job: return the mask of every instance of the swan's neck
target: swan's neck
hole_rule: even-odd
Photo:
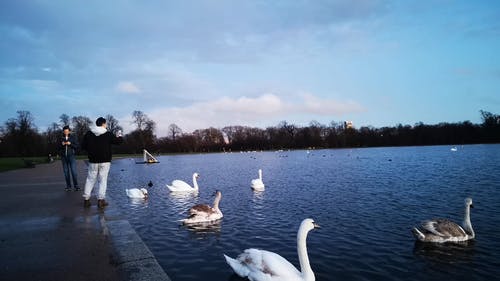
[[[193,186],[195,190],[196,190],[200,189],[198,188],[198,184],[197,181],[196,176],[193,175]]]
[[[315,277],[311,267],[310,264],[307,251],[306,240],[308,232],[308,230],[306,229],[300,228],[298,233],[297,236],[297,247],[298,255],[301,271],[302,276],[305,281],[314,281]]]
[[[219,211],[219,203],[221,199],[221,197],[220,193],[218,194],[217,194],[214,200],[213,207],[215,210]]]
[[[465,210],[463,225],[465,231],[467,231],[473,238],[475,237],[475,233],[472,227],[472,225],[470,219],[470,205],[466,205]]]
[[[259,170],[259,178],[262,182],[262,170]]]

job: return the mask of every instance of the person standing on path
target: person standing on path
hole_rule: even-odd
[[[77,176],[77,171],[75,156],[76,158],[76,152],[78,148],[78,144],[77,139],[71,132],[71,128],[67,125],[63,127],[63,135],[60,142],[59,149],[58,148],[61,158],[66,184],[66,191],[71,191],[71,179],[72,177],[74,190],[77,191],[80,189],[78,185]]]
[[[84,200],[84,207],[91,207],[90,199],[93,188],[97,180],[99,186],[98,195],[98,208],[102,209],[109,204],[105,201],[107,185],[107,179],[110,167],[112,155],[111,148],[112,144],[121,144],[123,141],[120,130],[116,136],[114,135],[105,128],[107,128],[106,119],[99,117],[96,121],[96,126],[91,128],[85,135],[82,143],[82,147],[88,154],[89,163],[87,176],[83,194]]]

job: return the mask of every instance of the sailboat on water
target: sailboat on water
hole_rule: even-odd
[[[142,163],[141,161],[136,162],[136,164],[148,164],[159,163],[159,161],[151,154],[145,149],[143,149],[143,159]]]

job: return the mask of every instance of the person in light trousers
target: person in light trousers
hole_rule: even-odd
[[[121,144],[123,141],[120,131],[116,136],[107,130],[106,118],[100,117],[96,120],[96,126],[91,128],[85,135],[81,146],[88,154],[89,163],[87,176],[83,194],[84,200],[84,207],[91,207],[90,199],[93,188],[96,182],[98,182],[98,186],[97,205],[101,209],[108,205],[105,199],[106,198],[107,180],[111,162],[112,154],[112,144]]]

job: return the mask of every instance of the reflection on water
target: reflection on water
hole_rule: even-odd
[[[475,240],[466,241],[455,243],[425,243],[420,241],[416,241],[414,246],[413,253],[417,256],[422,257],[430,261],[437,263],[447,263],[451,264],[458,263],[464,263],[473,261],[475,253]]]
[[[307,243],[311,266],[318,281],[333,280],[432,280],[491,280],[500,275],[500,240],[497,235],[500,221],[500,145],[469,146],[452,153],[447,146],[359,149],[314,151],[258,152],[249,157],[247,153],[162,156],[158,165],[137,165],[132,161],[113,161],[108,183],[113,202],[122,207],[127,218],[173,280],[239,280],[225,262],[222,255],[236,256],[247,248],[258,248],[276,252],[299,268],[296,245],[296,233],[300,223],[306,217],[312,218],[322,226],[321,230],[310,233]],[[448,244],[442,245],[416,243],[411,233],[412,226],[424,219],[438,216],[461,222],[463,218],[463,199],[470,196],[477,205],[470,217],[476,234],[476,241],[465,245]],[[213,202],[213,194],[217,188],[224,195],[219,206],[225,217],[215,224],[200,226],[184,226],[178,221],[186,218],[188,209],[197,204]],[[204,174],[203,184],[198,193],[170,193],[165,184],[194,171]],[[148,189],[149,200],[141,202],[129,201],[123,189],[144,185],[150,181],[155,185]],[[265,174],[266,191],[254,192],[248,184],[260,167]]]
[[[192,202],[193,198],[195,198],[199,197],[199,192],[171,192],[170,191],[169,196],[174,199],[181,204]]]
[[[135,210],[143,209],[148,207],[148,199],[132,198],[128,198],[130,209]]]
[[[253,198],[254,202],[256,202],[260,200],[263,200],[265,191],[261,191],[253,190]]]
[[[185,224],[181,226],[194,234],[199,237],[204,238],[211,234],[219,234],[221,231],[221,223],[222,220],[211,222],[202,222],[194,224]]]

